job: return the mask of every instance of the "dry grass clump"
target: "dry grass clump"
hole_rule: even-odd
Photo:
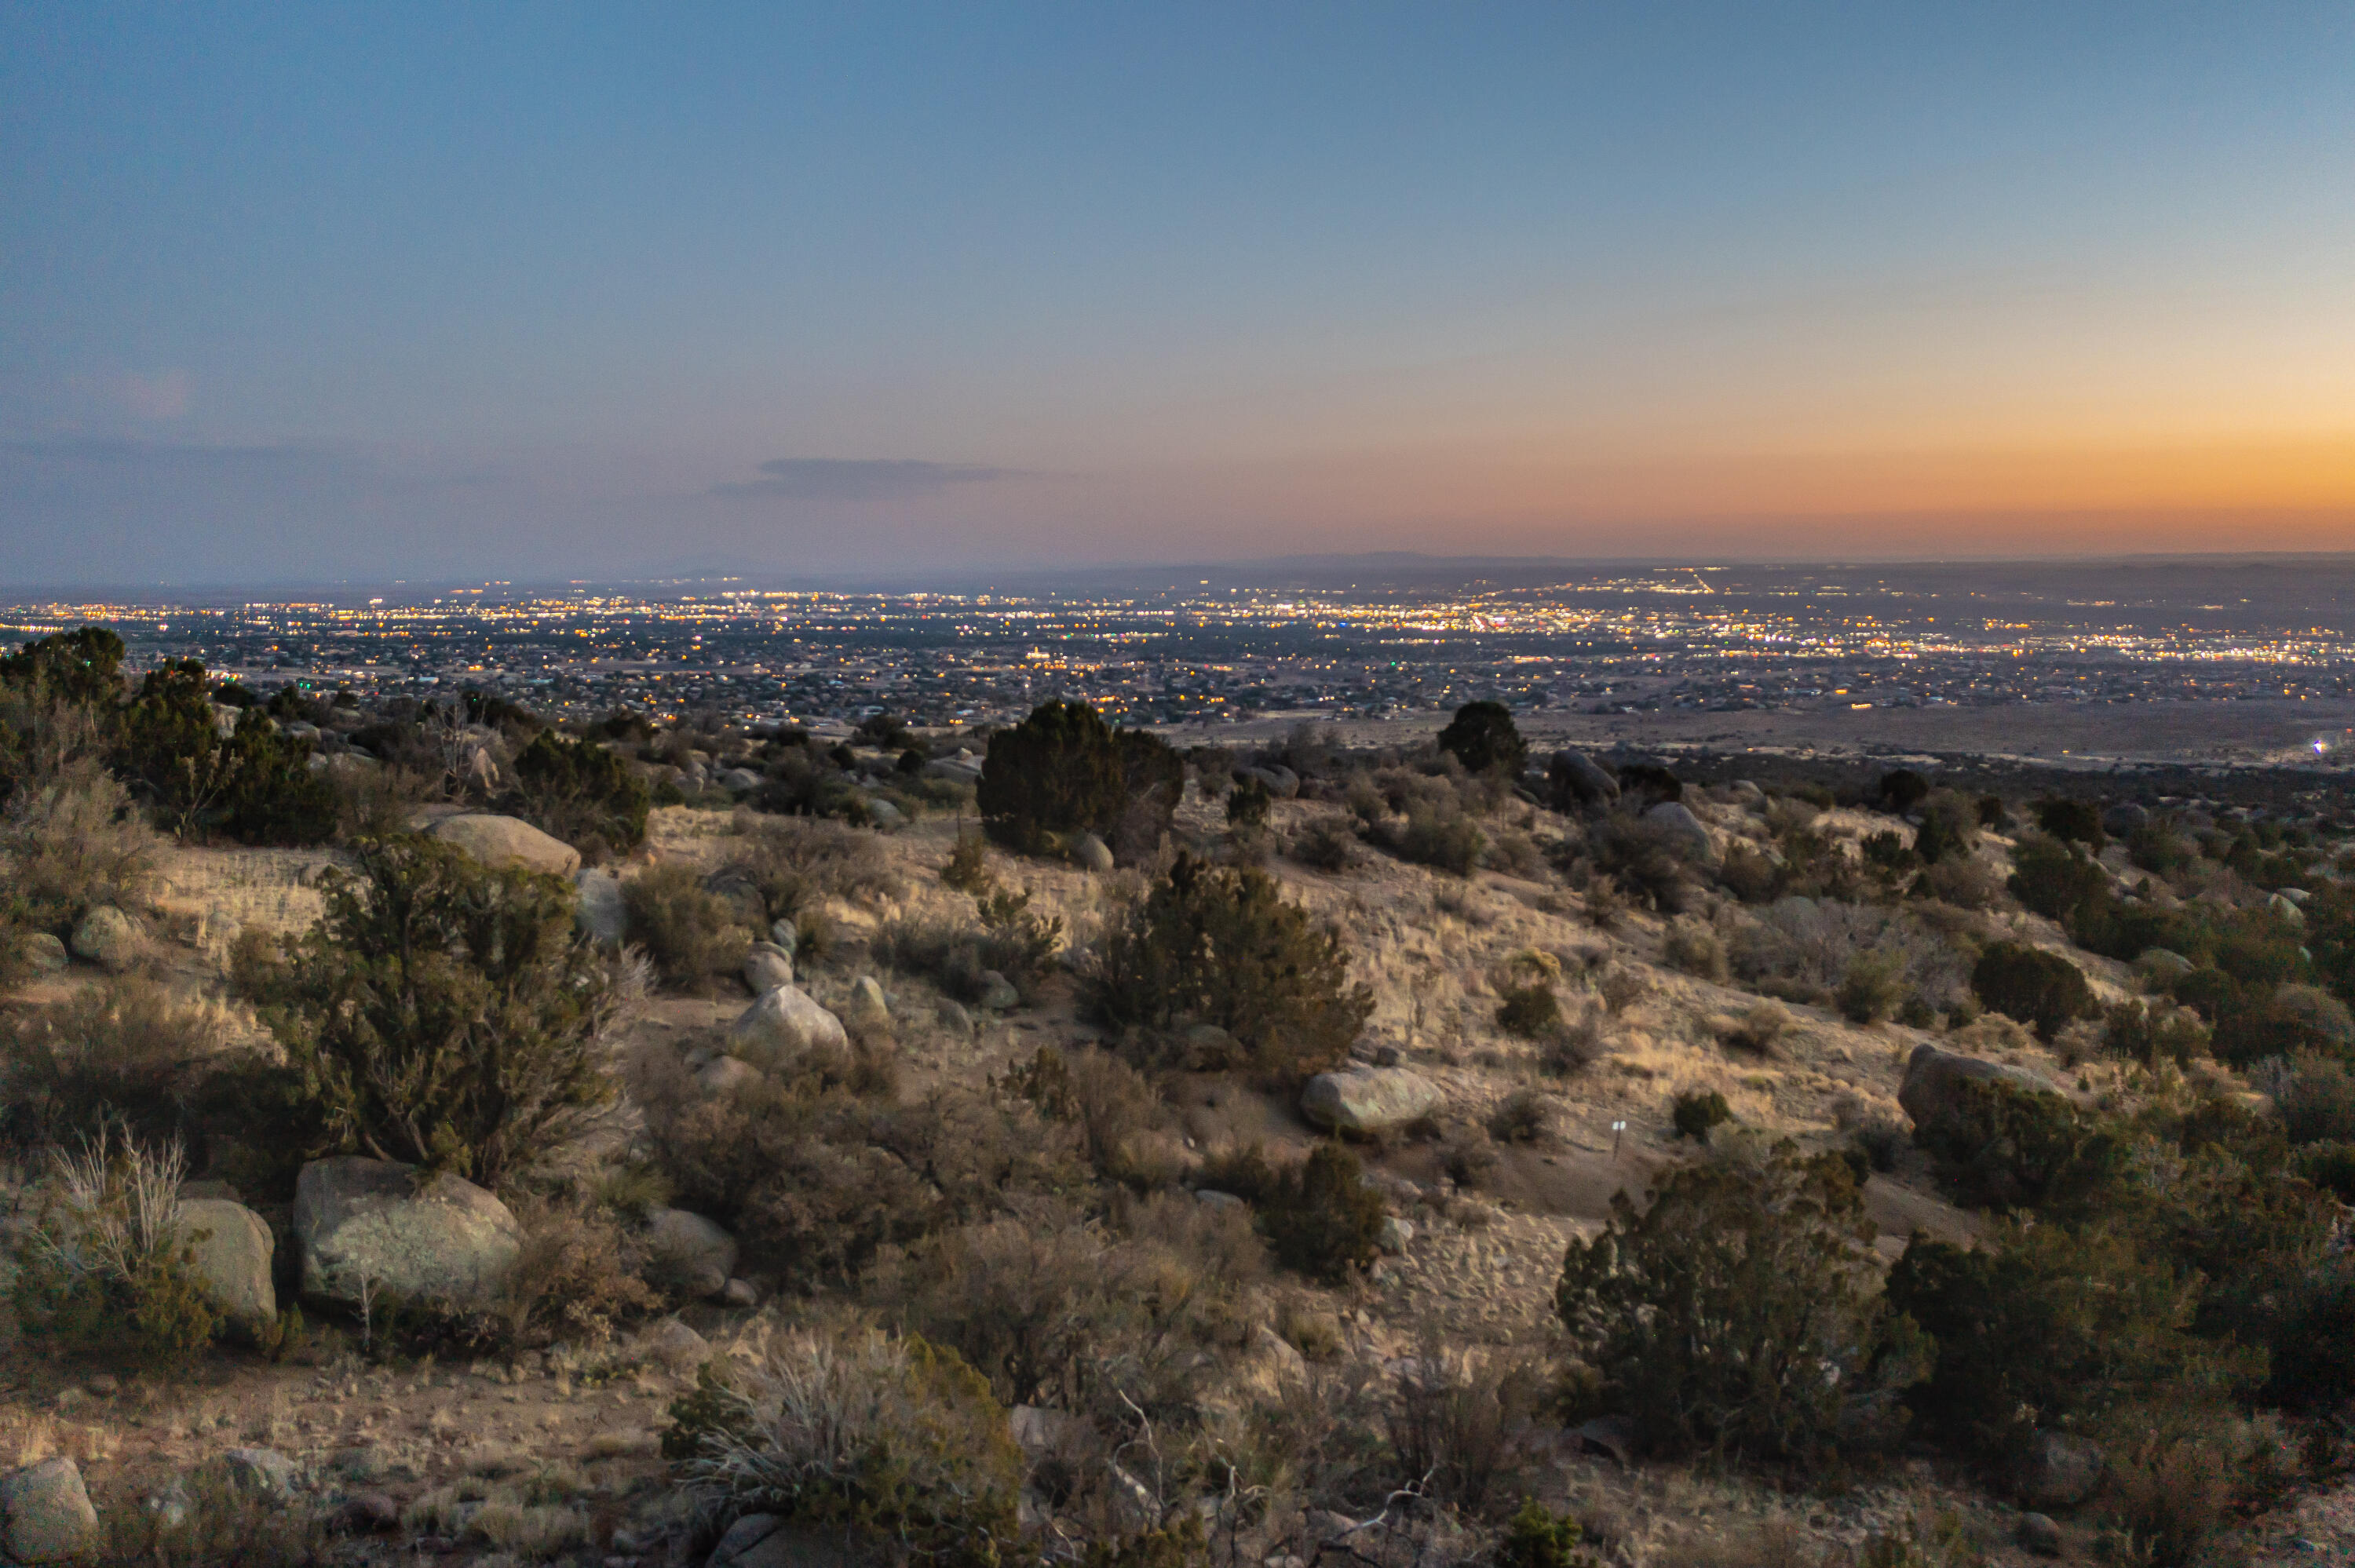
[[[112,1121],[138,1141],[151,1144],[188,1134],[193,1098],[232,1038],[231,1021],[219,1003],[181,998],[155,980],[125,975],[80,991],[63,1002],[0,1019],[0,1123],[13,1139],[33,1146],[95,1137]]]
[[[127,789],[96,758],[85,757],[65,761],[52,773],[21,781],[0,812],[0,873],[24,918],[36,927],[62,930],[94,906],[132,906],[146,900],[165,843],[142,820]]]
[[[735,839],[725,853],[723,869],[740,876],[756,889],[768,919],[794,920],[831,898],[858,900],[896,895],[901,882],[889,853],[877,835],[826,818],[772,817],[740,812]]]
[[[706,886],[692,866],[668,863],[646,868],[622,884],[629,939],[645,950],[666,982],[705,990],[741,967],[753,938],[729,901]]]
[[[1771,999],[1760,999],[1738,1015],[1718,1015],[1710,1020],[1710,1027],[1726,1049],[1761,1057],[1772,1057],[1784,1036],[1794,1027],[1796,1022],[1787,1009]]]

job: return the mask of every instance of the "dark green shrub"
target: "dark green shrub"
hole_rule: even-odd
[[[304,844],[325,842],[335,832],[339,802],[332,783],[310,768],[311,745],[286,737],[264,709],[244,708],[230,736],[218,735],[204,666],[194,660],[167,662],[148,673],[116,721],[115,766],[140,790],[164,825],[183,835],[200,830],[226,832],[244,842]]]
[[[1730,1107],[1722,1095],[1715,1091],[1692,1091],[1677,1095],[1672,1105],[1672,1122],[1679,1137],[1703,1141],[1709,1139],[1714,1128],[1733,1119]]]
[[[1204,1185],[1245,1198],[1254,1206],[1256,1223],[1277,1260],[1285,1266],[1327,1283],[1337,1283],[1371,1264],[1378,1254],[1378,1240],[1386,1212],[1380,1194],[1365,1183],[1359,1158],[1338,1139],[1320,1142],[1305,1160],[1290,1166],[1271,1165],[1256,1148],[1206,1162],[1200,1177]]]
[[[1171,1032],[1204,1022],[1223,1029],[1241,1044],[1254,1069],[1277,1081],[1296,1082],[1342,1059],[1373,1010],[1371,991],[1348,981],[1348,949],[1337,933],[1314,922],[1304,909],[1282,900],[1273,879],[1254,869],[1217,867],[1182,854],[1171,872],[1110,927],[1082,987],[1092,1014],[1113,1028]]]
[[[2265,1399],[2294,1410],[2318,1412],[2341,1409],[2355,1393],[2355,1263],[2342,1255],[2316,1266],[2298,1283],[2286,1304],[2278,1333],[2274,1336]],[[2355,1174],[2355,1147],[2315,1146],[2308,1154],[2334,1149],[2327,1174],[2341,1181]],[[2349,1201],[2349,1190],[2341,1189],[2341,1201]]]
[[[2124,1152],[2115,1135],[2086,1117],[2061,1095],[2033,1090],[2002,1079],[1975,1079],[1956,1083],[1950,1108],[1915,1129],[1915,1139],[1961,1201],[1981,1206],[2033,1208],[2075,1202],[2105,1184]]]
[[[1884,830],[1865,835],[1860,841],[1859,845],[1865,863],[1877,870],[1893,874],[1914,870],[1920,863],[1913,849],[1900,833],[1893,830]]]
[[[2337,1140],[2307,1143],[2294,1151],[2290,1167],[2302,1179],[2334,1196],[2342,1203],[2355,1204],[2355,1141]]]
[[[1315,819],[1293,842],[1291,855],[1301,863],[1330,874],[1348,871],[1358,861],[1358,841],[1347,817],[1329,815]]]
[[[81,991],[60,1004],[0,1017],[0,1123],[12,1139],[25,1145],[73,1144],[99,1138],[111,1124],[143,1149],[197,1142],[190,1118],[192,1100],[228,1040],[228,1022],[218,1011],[181,1000],[154,980],[125,975]]]
[[[1632,1414],[1647,1441],[1673,1452],[1706,1448],[1723,1455],[1818,1462],[1842,1450],[1883,1445],[1902,1430],[1902,1392],[1926,1374],[1928,1355],[1917,1331],[1884,1302],[1860,1195],[1846,1165],[1833,1155],[1804,1160],[1785,1144],[1760,1168],[1689,1165],[1668,1172],[1641,1213],[1625,1192],[1614,1198],[1610,1223],[1593,1241],[1572,1241],[1555,1296],[1556,1309],[1580,1355],[1601,1372],[1619,1408]]]
[[[1909,813],[1929,795],[1931,787],[1928,779],[1919,772],[1909,768],[1895,768],[1883,775],[1880,780],[1879,794],[1882,810],[1901,816]]]
[[[2041,1039],[2050,1041],[2063,1026],[2095,1011],[2094,996],[2082,971],[2068,959],[2021,943],[2003,940],[1986,948],[1974,967],[1971,978],[1972,990],[1985,1006],[2034,1028]]]
[[[1490,1137],[1498,1143],[1534,1144],[1545,1139],[1551,1128],[1552,1107],[1548,1097],[1532,1089],[1523,1087],[1509,1094],[1490,1115],[1486,1127]]]
[[[592,856],[626,852],[644,841],[650,803],[650,793],[623,758],[594,741],[566,738],[553,729],[542,729],[516,758],[515,768],[521,802],[519,816]]]
[[[1074,1126],[1080,1131],[1082,1154],[1100,1177],[1131,1182],[1154,1174],[1145,1145],[1149,1136],[1164,1128],[1169,1115],[1167,1103],[1149,1079],[1114,1054],[1083,1046],[1068,1054],[1043,1044],[1028,1064],[1013,1066],[1004,1079],[1007,1088],[1025,1098],[1049,1118]]]
[[[1519,1510],[1513,1516],[1495,1553],[1498,1568],[1601,1568],[1601,1558],[1582,1547],[1583,1532],[1578,1521],[1568,1515],[1556,1515],[1533,1499],[1525,1499]]]
[[[310,769],[311,743],[289,739],[252,709],[239,719],[235,733],[219,747],[217,765],[222,782],[218,810],[221,825],[241,842],[303,845],[324,842],[335,834],[340,812],[341,800],[325,775]]]
[[[628,940],[643,948],[666,982],[703,989],[741,969],[752,938],[729,901],[707,888],[693,868],[683,863],[670,863],[646,867],[622,885]]]
[[[2105,868],[2056,838],[2038,837],[2024,839],[2016,850],[2009,890],[2028,909],[2073,927],[2078,921],[2099,912],[2110,896],[2110,880]]]
[[[2101,825],[2101,810],[2097,803],[2052,797],[2035,803],[2033,810],[2040,831],[2054,839],[2083,844],[2096,853],[2105,846],[2107,838]]]
[[[1558,1026],[1563,1019],[1559,999],[1551,984],[1535,980],[1503,990],[1496,1023],[1504,1033],[1524,1039],[1538,1039]]]
[[[1604,820],[1592,840],[1595,868],[1663,913],[1683,913],[1693,902],[1700,888],[1700,878],[1690,861],[1690,844],[1668,823],[1618,810]]]
[[[2103,1049],[2111,1054],[2147,1066],[2165,1061],[2180,1066],[2208,1053],[2209,1034],[2195,1016],[2185,1010],[2159,1007],[2128,1000],[2104,1010]]]
[[[1231,828],[1263,827],[1271,816],[1273,798],[1265,784],[1255,777],[1246,777],[1228,793],[1225,807],[1226,821]]]
[[[1047,853],[1060,835],[1088,830],[1103,836],[1118,853],[1143,836],[1156,841],[1174,813],[1183,781],[1183,761],[1157,738],[1140,731],[1115,731],[1087,704],[1064,702],[1039,705],[1022,723],[992,735],[975,799],[986,830],[993,840],[1025,853]]]
[[[2163,875],[2184,869],[2198,858],[2197,846],[2164,821],[2152,821],[2134,830],[2128,840],[2129,861],[2139,868]]]
[[[1923,1417],[1944,1434],[1995,1456],[2035,1428],[2080,1430],[2120,1405],[2191,1393],[2212,1396],[2245,1362],[2188,1334],[2200,1284],[2123,1230],[2044,1224],[2007,1225],[1991,1245],[1965,1247],[1916,1236],[1892,1270],[1886,1287],[1890,1308],[1913,1318],[1937,1344],[1935,1370],[1913,1400]]]
[[[1517,779],[1526,764],[1527,747],[1514,722],[1510,710],[1499,702],[1482,700],[1463,705],[1437,737],[1438,749],[1457,758],[1468,772],[1476,775],[1496,771]]]
[[[0,657],[0,683],[29,696],[94,708],[112,702],[120,686],[118,673],[126,648],[118,635],[101,627],[85,626],[73,630],[27,641],[15,652]]]
[[[2289,1140],[2295,1145],[2355,1141],[2355,1072],[2346,1062],[2313,1054],[2299,1054],[2289,1059],[2274,1076],[2271,1097]]]
[[[1977,821],[1980,826],[1999,832],[2009,826],[2009,816],[2002,797],[1993,794],[1982,794],[1974,803]]]
[[[300,939],[241,939],[233,978],[287,1054],[339,1151],[360,1151],[453,1171],[486,1186],[565,1147],[616,1094],[606,1070],[608,1026],[629,992],[618,973],[573,938],[572,890],[559,877],[485,867],[453,847],[420,836],[360,842],[356,871],[327,873],[321,924]]]
[[[1906,999],[1903,956],[1898,952],[1875,950],[1858,954],[1849,961],[1833,998],[1843,1016],[1856,1023],[1873,1023],[1888,1018]]]
[[[1414,863],[1428,865],[1459,877],[1470,876],[1487,847],[1487,836],[1471,816],[1457,809],[1433,807],[1411,810],[1402,827],[1391,839],[1392,847],[1401,857]]]
[[[986,850],[983,838],[961,832],[949,857],[942,866],[940,875],[943,886],[978,897],[994,886],[994,879],[987,868]]]

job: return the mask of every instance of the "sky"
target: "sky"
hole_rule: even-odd
[[[0,2],[0,582],[107,584],[954,572],[1364,551],[1732,559],[2355,548],[2355,8],[2342,4],[1263,4],[143,5]]]

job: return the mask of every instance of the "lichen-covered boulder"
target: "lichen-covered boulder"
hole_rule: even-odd
[[[122,973],[136,962],[144,948],[144,936],[137,923],[123,911],[112,906],[98,906],[89,910],[76,926],[71,939],[72,953],[113,973]]]
[[[1304,1089],[1300,1103],[1303,1115],[1313,1124],[1337,1131],[1364,1135],[1393,1129],[1421,1119],[1437,1110],[1444,1099],[1442,1089],[1431,1080],[1406,1068],[1354,1066],[1313,1076]]]
[[[1959,1107],[1962,1085],[1970,1081],[2001,1080],[2034,1093],[2057,1096],[2056,1088],[2041,1075],[2026,1069],[1947,1051],[1925,1043],[1913,1050],[1898,1096],[1901,1106],[1918,1128],[1932,1127]]]
[[[732,1053],[761,1071],[774,1071],[797,1060],[815,1049],[847,1049],[847,1036],[841,1020],[794,985],[783,985],[759,997],[729,1028]]]
[[[184,1199],[180,1210],[184,1234],[189,1237],[195,1269],[219,1312],[232,1319],[248,1324],[274,1322],[278,1313],[272,1274],[275,1240],[262,1217],[238,1202],[223,1199]]]
[[[91,1545],[98,1531],[98,1519],[75,1461],[59,1456],[0,1477],[0,1539],[9,1561],[28,1565],[67,1562],[80,1558]]]
[[[465,813],[439,819],[428,827],[429,835],[454,845],[483,863],[496,868],[512,866],[570,877],[581,867],[578,850],[517,818],[489,813]]]
[[[714,1221],[685,1210],[661,1209],[652,1214],[645,1242],[659,1271],[701,1298],[721,1296],[733,1272],[740,1250],[736,1239]]]
[[[487,1301],[512,1268],[523,1246],[523,1231],[512,1213],[489,1192],[451,1174],[421,1182],[416,1166],[357,1157],[341,1157],[310,1162],[298,1176],[293,1226],[301,1253],[303,1288],[307,1295],[356,1305],[366,1292],[388,1294],[406,1301],[469,1306]]]

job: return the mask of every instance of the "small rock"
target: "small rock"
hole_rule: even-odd
[[[742,978],[749,990],[757,996],[794,982],[794,970],[791,956],[774,943],[756,943],[745,959],[741,971]]]
[[[1237,1195],[1212,1189],[1197,1189],[1194,1194],[1198,1202],[1207,1206],[1220,1209],[1243,1206],[1243,1200]]]
[[[1570,1436],[1580,1452],[1595,1452],[1606,1455],[1625,1467],[1630,1464],[1636,1449],[1636,1430],[1633,1422],[1625,1416],[1608,1415],[1588,1420],[1573,1430]]]
[[[2015,1538],[2020,1546],[2036,1555],[2057,1558],[2063,1554],[2064,1542],[2058,1523],[2044,1513],[2031,1511],[2023,1514],[2016,1526]]]
[[[770,928],[770,939],[789,959],[797,952],[799,933],[793,921],[786,918],[780,918],[772,922]]]
[[[362,1445],[336,1450],[329,1458],[329,1467],[338,1476],[347,1480],[364,1483],[380,1478],[387,1469],[382,1451],[372,1446]]]
[[[1086,871],[1098,874],[1107,873],[1114,869],[1114,858],[1105,842],[1092,832],[1080,832],[1070,836],[1066,842],[1067,852],[1073,862]]]
[[[739,1254],[738,1241],[716,1222],[685,1210],[667,1208],[655,1211],[649,1218],[647,1246],[657,1270],[699,1298],[716,1297],[726,1289]]]
[[[730,1278],[719,1295],[722,1304],[731,1308],[748,1309],[758,1306],[760,1299],[759,1290],[750,1282],[741,1278]]]
[[[1395,1216],[1385,1217],[1378,1233],[1377,1245],[1383,1253],[1392,1255],[1402,1255],[1416,1234],[1412,1223]]]
[[[897,806],[887,799],[870,794],[867,799],[867,808],[870,820],[877,828],[888,830],[904,825],[906,818]]]
[[[575,927],[592,941],[605,946],[619,946],[627,937],[627,914],[620,881],[612,872],[600,869],[583,869],[576,876]]]
[[[2100,1486],[2107,1463],[2103,1449],[2091,1440],[2069,1435],[2041,1432],[2033,1434],[2014,1457],[2010,1471],[2015,1489],[2023,1502],[2032,1508],[2072,1507],[2087,1500]]]
[[[943,1000],[936,1009],[936,1017],[943,1030],[958,1038],[971,1038],[975,1029],[970,1014],[963,1005],[952,1000]]]
[[[687,1325],[674,1318],[666,1320],[646,1332],[640,1340],[640,1351],[649,1359],[676,1372],[691,1372],[711,1358],[712,1351],[708,1340]]]
[[[21,950],[32,969],[37,973],[52,973],[67,969],[70,960],[65,943],[51,932],[35,932],[23,938]]]
[[[879,983],[873,977],[861,975],[853,984],[845,1022],[850,1027],[869,1031],[888,1030],[891,1022],[888,1000]]]
[[[698,1088],[708,1097],[717,1098],[732,1094],[744,1086],[761,1081],[762,1074],[749,1064],[734,1057],[723,1056],[709,1060],[695,1070]]]
[[[762,995],[730,1025],[730,1038],[738,1054],[758,1069],[774,1070],[793,1064],[814,1049],[845,1050],[848,1038],[842,1021],[794,985],[783,985]]]
[[[393,1498],[380,1491],[362,1491],[347,1497],[343,1506],[342,1517],[348,1529],[367,1532],[388,1531],[397,1528],[400,1521],[400,1507]]]
[[[144,1511],[155,1517],[165,1529],[176,1530],[186,1524],[192,1506],[184,1483],[176,1478],[160,1490],[144,1498],[141,1505]]]
[[[144,943],[138,927],[129,915],[112,906],[98,906],[88,911],[72,933],[71,950],[76,955],[115,974],[129,969],[139,958]]]
[[[222,1468],[233,1489],[261,1495],[289,1497],[298,1489],[298,1470],[293,1460],[274,1450],[261,1447],[238,1447],[226,1450],[221,1457]]]
[[[1718,853],[1713,838],[1691,810],[1680,801],[1664,801],[1643,813],[1643,821],[1659,825],[1691,858],[1706,863],[1714,863]]]
[[[1014,1009],[1020,1001],[1019,991],[999,971],[991,969],[982,971],[976,979],[981,991],[975,1004],[987,1011],[1001,1012]]]
[[[5,1520],[4,1540],[8,1555],[23,1564],[40,1564],[65,1561],[78,1556],[97,1531],[98,1521],[76,1463],[60,1456],[0,1477],[0,1519]]]

